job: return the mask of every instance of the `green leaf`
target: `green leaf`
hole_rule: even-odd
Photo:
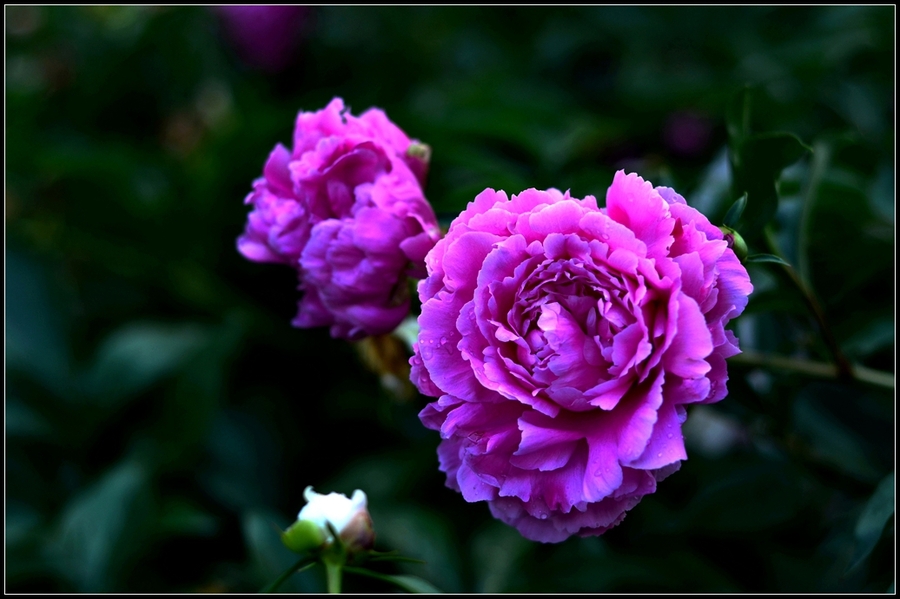
[[[427,563],[423,560],[408,557],[400,555],[398,551],[381,552],[373,550],[372,549],[363,555],[366,561],[370,561],[374,562],[381,561],[396,561],[424,564]]]
[[[282,543],[279,532],[285,528],[287,523],[277,513],[253,510],[244,514],[242,525],[245,541],[260,582],[265,581],[282,580],[279,585],[286,592],[314,592],[318,590],[317,579],[313,577],[291,575],[309,559],[307,555],[297,562],[297,555],[288,550]],[[289,570],[291,571],[284,580],[280,579]]]
[[[192,451],[196,451],[207,436],[220,404],[224,383],[227,378],[227,364],[244,331],[235,320],[231,319],[207,336],[205,343],[199,350],[188,349],[189,353],[179,366],[180,371],[173,385],[167,388],[163,398],[159,419],[154,428],[154,436],[162,441],[168,452],[172,453],[172,461],[186,458]]]
[[[259,591],[262,594],[275,593],[293,574],[304,572],[318,563],[317,558],[307,556],[300,559],[295,563],[284,571],[279,577]]]
[[[732,174],[729,159],[729,152],[724,147],[705,169],[699,180],[697,187],[686,196],[688,204],[704,214],[710,216],[721,214],[731,193],[731,184]]]
[[[475,593],[493,593],[510,592],[510,585],[517,583],[516,576],[517,568],[521,566],[521,558],[534,548],[534,544],[529,542],[510,526],[498,522],[494,522],[477,534],[473,540],[470,555],[476,582]]]
[[[748,256],[744,261],[746,263],[775,263],[790,267],[790,264],[778,256],[771,254],[760,253]]]
[[[385,577],[386,580],[411,593],[441,593],[441,591],[428,582],[415,576],[407,575],[393,575]]]
[[[732,229],[736,229],[747,203],[747,195],[745,192],[729,209],[723,221],[724,225]]]
[[[857,543],[854,552],[854,558],[849,570],[855,569],[868,557],[880,539],[883,529],[894,512],[894,484],[895,476],[892,472],[881,481],[863,509],[855,526],[854,534]]]
[[[802,510],[804,500],[798,487],[797,473],[787,465],[754,458],[745,460],[735,457],[728,460],[728,469],[715,477],[715,482],[707,486],[690,501],[681,516],[692,530],[704,530],[730,534],[745,534],[766,529],[774,529],[790,521]],[[747,502],[746,497],[753,497],[753,502]]]
[[[793,418],[795,430],[808,440],[814,458],[831,465],[842,472],[859,480],[867,482],[877,480],[880,474],[876,468],[874,460],[863,436],[847,426],[843,418],[826,407],[823,401],[833,389],[824,385],[813,384],[799,393],[793,405]]]
[[[62,317],[53,300],[58,294],[41,263],[30,259],[20,253],[10,251],[6,257],[6,364],[8,370],[23,372],[60,396],[66,396],[71,361],[66,341]]]
[[[112,592],[129,569],[128,562],[145,544],[152,515],[148,473],[145,467],[135,461],[126,461],[118,465],[72,501],[63,513],[54,547],[61,573],[72,581],[80,592]]]
[[[19,544],[33,542],[37,536],[35,532],[42,519],[40,513],[33,507],[18,501],[7,501],[5,519],[5,540],[7,551]]]
[[[205,491],[221,503],[236,511],[252,510],[261,505],[270,505],[275,501],[278,472],[275,465],[278,458],[271,434],[256,417],[236,410],[220,410],[212,424],[205,446],[209,458],[198,474],[198,478]],[[282,550],[286,551],[275,533],[275,540]]]
[[[50,439],[53,433],[51,426],[46,419],[18,398],[11,394],[7,397],[5,406],[6,430],[7,438],[33,438]]]
[[[370,510],[380,541],[387,546],[397,548],[402,554],[420,557],[427,563],[423,566],[401,566],[402,568],[413,567],[447,592],[459,592],[463,587],[460,577],[461,564],[460,559],[464,552],[455,542],[455,538],[446,520],[438,513],[412,505],[395,502],[385,509],[384,504],[377,506],[373,501]]]
[[[860,357],[866,357],[878,351],[889,350],[895,343],[895,332],[894,319],[891,313],[882,315],[874,316],[870,314],[865,314],[865,318],[860,319],[861,323],[846,322],[842,324],[846,330],[853,330],[854,332],[842,345],[848,354]]]
[[[160,510],[160,516],[157,523],[157,529],[166,535],[179,536],[201,536],[208,537],[214,535],[219,527],[216,517],[205,511],[188,499],[177,497],[165,499]]]
[[[732,166],[734,170],[733,186],[735,194],[747,194],[753,201],[748,203],[744,212],[744,230],[752,235],[760,233],[765,225],[774,217],[778,207],[778,198],[776,183],[783,169],[795,162],[811,149],[795,135],[783,131],[750,135],[739,143],[732,157]]]
[[[774,216],[778,208],[778,198],[776,183],[782,170],[795,162],[811,149],[795,135],[787,132],[771,132],[751,134],[751,109],[753,90],[746,86],[734,96],[726,111],[726,119],[729,138],[729,149],[732,172],[732,189],[736,196],[746,194],[753,200],[746,208],[743,218],[747,239],[751,244],[761,236],[763,228]]]
[[[726,110],[726,124],[730,145],[737,146],[749,135],[752,94],[752,90],[751,86],[747,85],[734,94]]]
[[[391,583],[410,593],[439,593],[443,592],[430,583],[418,577],[409,575],[390,575],[378,573],[364,568],[354,567],[344,567],[343,570],[348,573],[365,576]]]
[[[205,328],[195,324],[170,325],[157,323],[130,323],[111,334],[102,344],[86,377],[86,390],[98,403],[113,405],[146,389],[170,373],[195,353],[208,342],[209,333]]]

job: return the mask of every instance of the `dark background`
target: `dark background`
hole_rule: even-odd
[[[423,397],[400,397],[361,365],[357,346],[290,325],[297,299],[295,274],[287,267],[250,263],[234,249],[249,209],[242,202],[276,142],[290,143],[297,110],[318,110],[337,95],[356,113],[377,105],[406,132],[434,148],[427,195],[446,224],[482,189],[557,188],[602,199],[616,169],[634,170],[657,185],[671,185],[717,223],[735,198],[727,155],[726,111],[739,89],[751,84],[753,131],[790,131],[814,149],[781,173],[773,239],[815,291],[841,350],[855,363],[894,373],[895,7],[593,8],[400,8],[316,7],[277,18],[263,40],[286,40],[274,59],[253,57],[252,25],[230,29],[223,13],[210,8],[9,7],[5,7],[6,103],[5,586],[13,592],[145,592],[256,591],[294,561],[276,534],[303,506],[302,489],[368,493],[380,549],[397,549],[428,564],[384,565],[380,571],[416,574],[448,592],[746,592],[885,591],[894,584],[894,389],[731,361],[728,398],[688,412],[688,462],[605,536],[545,545],[530,542],[445,486],[434,455],[439,436],[418,423]],[[735,328],[744,348],[806,362],[831,360],[815,322],[776,264],[749,267],[756,290]],[[323,572],[315,569],[293,577],[282,590],[323,590]],[[387,591],[391,587],[347,575],[346,591]]]

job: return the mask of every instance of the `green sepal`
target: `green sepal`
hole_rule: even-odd
[[[285,531],[281,535],[282,542],[289,549],[297,553],[304,553],[322,547],[326,540],[326,538],[319,526],[313,522],[306,520],[298,520]]]

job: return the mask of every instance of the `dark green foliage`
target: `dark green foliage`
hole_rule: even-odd
[[[689,460],[606,535],[549,546],[531,543],[445,487],[435,453],[438,437],[417,421],[423,398],[398,401],[362,366],[354,347],[319,330],[292,329],[298,283],[289,267],[248,263],[234,248],[248,212],[242,201],[276,142],[289,143],[297,110],[317,110],[339,95],[358,113],[373,105],[434,150],[426,193],[446,222],[487,186],[515,193],[529,187],[555,187],[602,200],[617,168],[674,188],[718,224],[734,225],[750,246],[750,262],[786,260],[815,295],[838,346],[851,360],[873,370],[894,371],[894,7],[313,7],[289,68],[271,75],[242,62],[209,7],[5,7],[6,21],[6,498],[6,590],[13,592],[254,592],[297,561],[278,536],[303,505],[302,490],[368,492],[379,548],[428,562],[377,564],[382,580],[347,574],[347,592],[411,590],[466,592],[883,592],[893,585],[894,390],[732,360],[726,400],[690,411],[687,433]],[[801,296],[779,264],[747,264],[756,290],[735,328],[744,349],[803,360],[828,361],[831,353]],[[316,567],[291,577],[280,590],[322,592],[323,572]],[[725,213],[746,192],[744,214]]]

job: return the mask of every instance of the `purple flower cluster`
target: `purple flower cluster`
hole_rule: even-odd
[[[592,195],[580,200],[556,190],[527,190],[509,198],[505,192],[486,189],[453,221],[444,239],[422,190],[427,165],[427,147],[411,140],[377,108],[354,118],[337,97],[324,110],[297,116],[292,150],[276,145],[245,203],[254,206],[237,247],[250,260],[285,263],[298,269],[302,293],[296,327],[331,326],[331,335],[352,340],[392,331],[410,311],[406,277],[425,277],[417,286],[422,307],[410,378],[424,395],[436,398],[419,413],[424,426],[440,431],[439,462],[449,485],[470,502],[487,501],[493,514],[534,541],[559,542],[573,535],[598,535],[621,522],[626,513],[687,458],[682,433],[687,404],[719,402],[727,393],[726,358],[739,353],[738,340],[724,326],[745,309],[752,287],[748,274],[721,231],[671,189],[652,185],[636,175],[617,172],[602,209]]]
[[[528,539],[555,543],[574,535],[597,535],[614,526],[686,458],[681,429],[687,404],[716,402],[726,396],[726,358],[739,352],[737,340],[724,325],[743,311],[752,288],[747,272],[714,226],[675,192],[618,171],[603,210],[590,195],[581,201],[555,190],[528,190],[508,198],[503,191],[485,190],[454,220],[447,234],[426,257],[428,276],[418,287],[423,310],[411,377],[423,394],[438,398],[419,414],[425,426],[440,431],[439,462],[450,486],[470,502],[487,501],[494,516],[515,527]]]
[[[238,250],[251,261],[286,263],[298,269],[302,294],[294,325],[300,327],[331,326],[331,336],[352,340],[392,331],[410,311],[407,277],[424,275],[424,257],[441,235],[435,216],[421,189],[427,169],[427,147],[412,141],[380,110],[372,108],[357,118],[347,112],[341,99],[336,97],[324,109],[313,113],[301,112],[296,119],[292,151],[280,144],[274,148],[245,202],[253,206],[243,235],[238,240]]]

